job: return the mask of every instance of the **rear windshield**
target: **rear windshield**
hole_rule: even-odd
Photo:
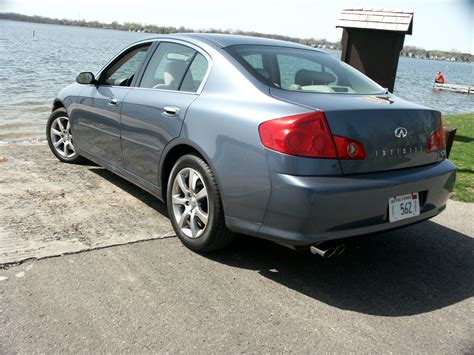
[[[239,45],[225,48],[229,53],[236,59],[256,78],[267,85],[290,91],[296,91],[318,93],[370,94],[379,94],[384,92],[383,88],[350,66],[326,53],[308,49],[300,49],[272,46],[257,46]]]

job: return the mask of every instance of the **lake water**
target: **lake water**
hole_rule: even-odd
[[[61,88],[73,82],[77,74],[82,71],[96,72],[115,54],[131,42],[150,36],[149,34],[97,29],[15,22],[0,20],[0,141],[43,140],[45,136],[45,123],[51,109],[52,101]],[[474,96],[447,92],[434,92],[430,89],[437,70],[442,70],[448,83],[474,85],[474,64],[445,62],[407,58],[400,58],[394,93],[401,97],[439,110],[445,113],[461,113],[474,111]],[[336,51],[334,55],[340,57]]]

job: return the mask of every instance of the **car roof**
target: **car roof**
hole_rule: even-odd
[[[241,35],[204,33],[182,33],[176,34],[161,35],[153,38],[160,39],[166,38],[173,39],[180,39],[195,43],[202,42],[221,48],[237,45],[255,45],[278,46],[305,49],[313,49],[312,47],[292,42],[285,41],[266,38]]]

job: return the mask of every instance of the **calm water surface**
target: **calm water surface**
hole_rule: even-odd
[[[0,19],[0,141],[33,140],[44,139],[45,122],[50,112],[52,102],[58,92],[65,86],[73,82],[77,74],[82,71],[96,72],[114,55],[131,42],[151,36],[147,34],[118,31],[4,21]],[[401,97],[439,110],[446,113],[474,112],[474,95],[468,95],[444,92],[434,92],[430,89],[437,70],[442,70],[448,83],[474,84],[474,64],[444,62],[406,58],[400,58],[395,88],[395,93]],[[336,51],[334,55],[340,57]]]

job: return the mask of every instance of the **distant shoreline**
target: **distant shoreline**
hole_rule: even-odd
[[[231,30],[225,30],[209,28],[197,29],[188,28],[183,26],[178,27],[170,26],[161,26],[137,23],[131,22],[119,23],[115,21],[111,23],[104,23],[96,21],[77,20],[61,19],[38,16],[31,16],[14,13],[4,13],[0,12],[0,20],[5,20],[34,23],[59,25],[92,28],[117,30],[131,32],[139,32],[155,34],[191,33],[195,32],[225,34],[230,34],[251,36],[268,38],[293,42],[299,43],[315,47],[323,47],[329,49],[341,49],[340,42],[331,42],[325,39],[306,38],[302,38],[273,34],[267,34],[253,31]]]
[[[39,16],[31,16],[14,13],[0,13],[0,20],[5,20],[34,23],[82,27],[89,28],[118,30],[130,32],[140,32],[154,34],[168,34],[188,32],[196,32],[243,35],[268,38],[293,42],[307,45],[316,48],[342,50],[340,41],[336,42],[331,42],[325,39],[303,38],[293,37],[275,34],[269,34],[250,31],[234,30],[208,29],[194,29],[183,27],[148,25],[131,22],[119,23],[115,21],[111,23],[103,23],[96,21],[75,20],[51,18]],[[461,62],[470,63],[474,62],[474,55],[469,53],[463,53],[451,51],[429,50],[413,46],[405,46],[400,53],[400,57],[437,60],[455,62]]]

